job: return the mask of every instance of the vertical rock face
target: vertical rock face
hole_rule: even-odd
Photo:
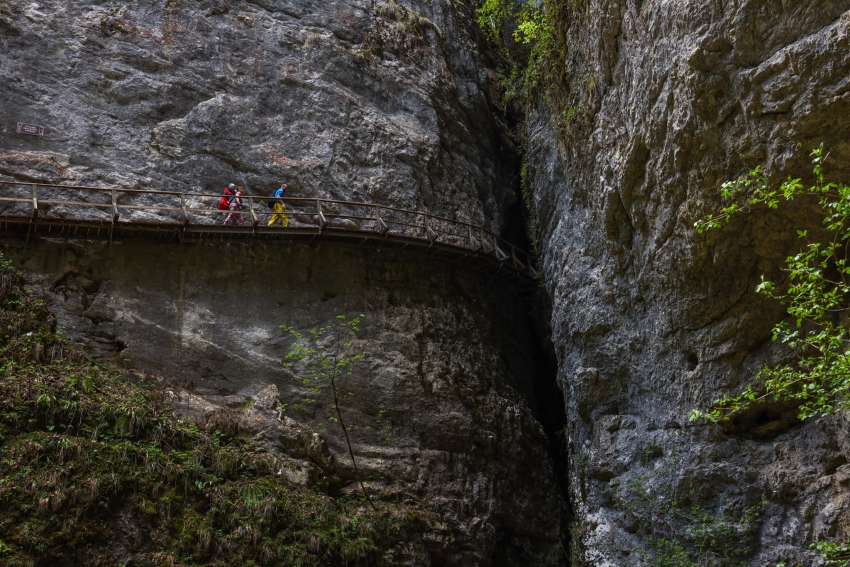
[[[614,489],[665,462],[679,461],[672,487],[710,510],[739,510],[768,499],[752,565],[775,565],[779,560],[811,562],[810,541],[850,535],[850,504],[845,487],[850,446],[846,423],[837,417],[795,425],[778,408],[738,424],[733,432],[687,423],[688,412],[747,382],[758,365],[778,360],[769,331],[783,310],[753,294],[760,274],[781,278],[780,263],[797,245],[793,228],[815,224],[802,206],[783,214],[754,213],[702,238],[693,232],[693,222],[719,205],[718,185],[762,163],[774,179],[810,174],[807,153],[823,140],[831,151],[829,176],[850,179],[850,94],[847,83],[850,72],[850,2],[716,2],[612,1],[590,0],[572,11],[567,62],[574,93],[584,88],[588,129],[568,125],[560,144],[544,108],[529,120],[529,170],[548,286],[554,305],[552,323],[569,423],[573,461],[572,490],[578,515],[577,536],[585,546],[589,565],[620,565],[627,561],[622,552],[638,545],[635,530],[613,501]]]
[[[92,242],[30,241],[26,253],[12,239],[3,246],[51,302],[69,336],[99,357],[165,380],[176,413],[216,427],[220,419],[253,435],[261,447],[287,455],[290,479],[337,494],[356,490],[346,447],[327,398],[316,401],[300,376],[280,370],[288,346],[278,326],[285,323],[306,331],[333,321],[336,314],[366,315],[361,347],[369,355],[347,386],[353,395],[341,405],[358,433],[352,436],[370,492],[435,509],[446,524],[401,548],[385,550],[380,565],[557,565],[562,557],[563,502],[551,465],[546,436],[534,415],[537,361],[525,304],[504,289],[463,268],[410,255],[302,246],[160,245],[115,242],[111,251]],[[247,186],[249,194],[266,195],[283,180],[291,186],[290,196],[352,199],[466,218],[498,230],[515,198],[516,155],[494,121],[486,94],[487,77],[469,33],[471,22],[448,1],[162,0],[79,2],[0,0],[0,179],[199,192],[234,182]],[[43,138],[16,134],[16,121],[45,126]],[[377,434],[377,418],[392,426],[392,433]]]
[[[288,325],[305,334],[332,324],[338,315],[364,316],[352,350],[365,355],[352,374],[339,377],[340,405],[365,486],[376,498],[418,504],[441,515],[443,524],[398,548],[385,550],[381,565],[559,565],[564,501],[555,477],[545,433],[535,417],[539,363],[526,306],[498,282],[486,289],[487,280],[462,268],[412,255],[355,248],[264,245],[118,243],[108,244],[39,242],[23,255],[18,242],[8,240],[3,251],[26,270],[35,288],[46,295],[70,339],[90,349],[97,359],[110,360],[134,373],[160,377],[176,414],[214,428],[233,427],[254,438],[259,449],[284,455],[290,480],[334,494],[357,494],[356,478],[328,387],[317,390],[301,367],[281,368],[293,340],[279,326]]]
[[[5,0],[0,3],[0,45],[4,54],[0,74],[0,148],[3,152],[0,173],[27,180],[192,191],[218,189],[229,181],[247,186],[249,193],[267,194],[283,180],[291,184],[290,196],[348,198],[463,216],[498,227],[504,207],[515,200],[510,185],[512,159],[505,152],[485,95],[487,78],[468,33],[470,22],[457,14],[449,0],[434,2],[309,1],[271,0],[252,2],[239,0],[66,2]],[[45,126],[44,138],[30,138],[16,134],[16,121]]]

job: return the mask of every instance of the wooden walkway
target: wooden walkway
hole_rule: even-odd
[[[180,240],[299,239],[341,241],[375,245],[380,247],[421,249],[424,254],[446,257],[501,275],[517,277],[525,281],[539,279],[531,256],[477,224],[422,212],[367,203],[326,199],[284,198],[289,226],[267,227],[273,211],[266,205],[269,197],[243,196],[243,227],[236,222],[226,226],[222,224],[228,212],[217,208],[222,195],[180,192],[40,184],[0,181],[0,232],[30,237],[107,238],[111,241],[140,237]]]

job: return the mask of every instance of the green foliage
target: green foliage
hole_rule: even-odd
[[[842,544],[831,542],[816,542],[811,545],[811,548],[819,552],[825,561],[825,567],[850,567],[850,543],[846,542]]]
[[[587,0],[465,0],[474,6],[478,24],[485,39],[485,53],[497,63],[491,66],[496,72],[501,92],[500,115],[495,119],[506,122],[505,130],[514,134],[511,138],[522,149],[525,145],[524,117],[541,107],[546,107],[558,140],[568,147],[570,142],[579,141],[588,129],[598,104],[599,95],[597,67],[587,56],[569,53],[570,40],[581,27],[588,23]],[[523,200],[532,219],[541,217],[531,191],[532,186],[524,168],[522,183]],[[528,229],[532,243],[536,247],[539,241],[537,221],[531,219]]]
[[[522,115],[540,102],[548,105],[552,117],[560,117],[552,123],[561,139],[569,139],[579,130],[588,125],[595,105],[598,76],[594,70],[582,69],[589,62],[585,61],[577,68],[569,68],[568,39],[571,27],[581,25],[585,0],[545,0],[528,2],[516,0],[478,0],[477,5],[478,24],[484,34],[496,48],[506,69],[501,79],[504,90],[504,103],[518,105]],[[503,44],[506,28],[511,28],[514,46]]]
[[[850,407],[850,340],[846,320],[850,287],[850,267],[846,253],[850,238],[850,185],[826,181],[823,171],[826,156],[822,145],[812,152],[814,166],[814,183],[806,188],[799,179],[789,178],[778,187],[773,187],[759,167],[737,180],[724,183],[720,195],[733,202],[716,214],[695,222],[697,232],[718,228],[740,213],[763,207],[776,210],[783,200],[812,199],[818,203],[823,219],[823,236],[811,239],[806,230],[796,230],[805,245],[802,251],[786,259],[787,284],[762,279],[755,291],[787,306],[788,319],[780,321],[773,329],[773,339],[787,346],[793,356],[793,361],[760,369],[756,382],[737,395],[724,395],[706,411],[692,410],[690,420],[705,419],[716,422],[758,403],[769,401],[792,401],[798,404],[800,419],[829,414]]]
[[[663,567],[744,567],[753,551],[758,525],[759,512],[763,503],[746,509],[737,514],[724,511],[720,514],[714,514],[691,502],[693,493],[680,494],[676,488],[676,473],[679,463],[675,458],[666,461],[649,473],[640,475],[615,491],[615,503],[630,516],[638,527],[638,535],[645,541],[645,547],[634,550],[652,566]]]
[[[283,365],[285,369],[294,370],[296,363],[304,376],[302,383],[307,386],[309,392],[317,394],[329,386],[332,394],[332,407],[336,414],[330,421],[339,423],[345,438],[350,458],[362,492],[367,501],[374,507],[372,500],[363,484],[350,439],[349,429],[345,424],[340,406],[340,396],[337,381],[342,376],[349,376],[353,373],[354,364],[365,357],[365,353],[356,351],[355,345],[356,335],[360,330],[359,326],[364,315],[349,319],[344,315],[338,315],[332,324],[312,330],[305,334],[299,332],[290,326],[282,325],[281,329],[289,333],[294,340]],[[382,405],[376,422],[380,424],[386,410]],[[343,398],[351,397],[353,393],[347,392]],[[317,428],[322,431],[325,424],[319,424]],[[314,404],[316,399],[303,400]],[[391,431],[392,426],[386,426],[385,431]],[[392,441],[392,437],[386,436],[385,441]]]
[[[43,302],[24,289],[21,275],[0,258],[0,322],[3,332],[0,349],[0,553],[4,565],[26,565],[74,562],[77,552],[95,553],[100,546],[116,544],[115,517],[131,523],[148,536],[140,552],[148,555],[144,563],[178,566],[201,565],[263,565],[310,566],[371,564],[380,550],[439,520],[410,506],[380,503],[372,510],[359,499],[336,499],[291,483],[280,472],[287,465],[274,455],[257,451],[249,440],[217,430],[209,431],[176,419],[164,409],[156,393],[123,381],[118,373],[98,365],[65,344],[54,331],[55,320]]]

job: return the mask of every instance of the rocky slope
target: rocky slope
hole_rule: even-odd
[[[639,562],[637,529],[615,500],[629,482],[672,461],[677,465],[667,482],[674,492],[714,512],[737,513],[766,499],[751,565],[819,564],[808,544],[819,539],[850,537],[850,499],[847,492],[849,443],[847,423],[841,418],[818,419],[798,426],[786,408],[774,408],[739,421],[731,430],[687,423],[688,412],[747,382],[753,369],[780,356],[770,343],[770,330],[782,309],[754,295],[760,273],[778,278],[782,259],[797,246],[792,228],[815,223],[801,205],[784,213],[754,213],[702,238],[693,233],[693,221],[719,205],[718,185],[762,163],[774,180],[811,173],[806,154],[823,140],[831,151],[829,176],[850,179],[850,94],[849,87],[850,2],[682,2],[593,0],[578,3],[566,22],[568,80],[579,117],[563,128],[543,107],[529,119],[529,171],[548,289],[553,299],[553,337],[568,416],[573,465],[572,497],[577,510],[576,539],[582,543],[587,564],[601,566]]]
[[[353,395],[343,403],[368,488],[375,497],[414,502],[441,515],[445,524],[422,539],[385,550],[381,565],[557,565],[563,556],[564,503],[552,465],[549,442],[540,423],[537,384],[543,366],[524,302],[499,282],[466,269],[408,253],[313,246],[200,244],[104,243],[31,239],[27,248],[11,238],[2,244],[39,292],[47,294],[68,337],[100,358],[124,366],[130,379],[141,372],[169,389],[175,413],[207,425],[226,414],[230,424],[290,461],[292,481],[335,494],[355,491],[354,474],[328,399],[313,396],[300,375],[280,369],[288,347],[281,323],[306,331],[332,321],[337,314],[366,316],[360,346],[368,356],[345,386]],[[499,230],[514,199],[517,157],[490,112],[487,72],[478,59],[470,17],[450,2],[313,2],[306,0],[117,1],[76,3],[0,1],[0,175],[2,179],[203,192],[231,181],[246,185],[250,194],[264,195],[284,180],[294,196],[349,198],[469,218]],[[44,138],[18,136],[15,122],[35,123],[46,127]],[[378,418],[393,434],[374,433]]]

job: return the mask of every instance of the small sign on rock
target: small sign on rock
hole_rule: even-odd
[[[44,131],[44,127],[41,126],[23,123],[17,123],[17,132],[21,134],[33,135],[38,136],[43,136]]]

